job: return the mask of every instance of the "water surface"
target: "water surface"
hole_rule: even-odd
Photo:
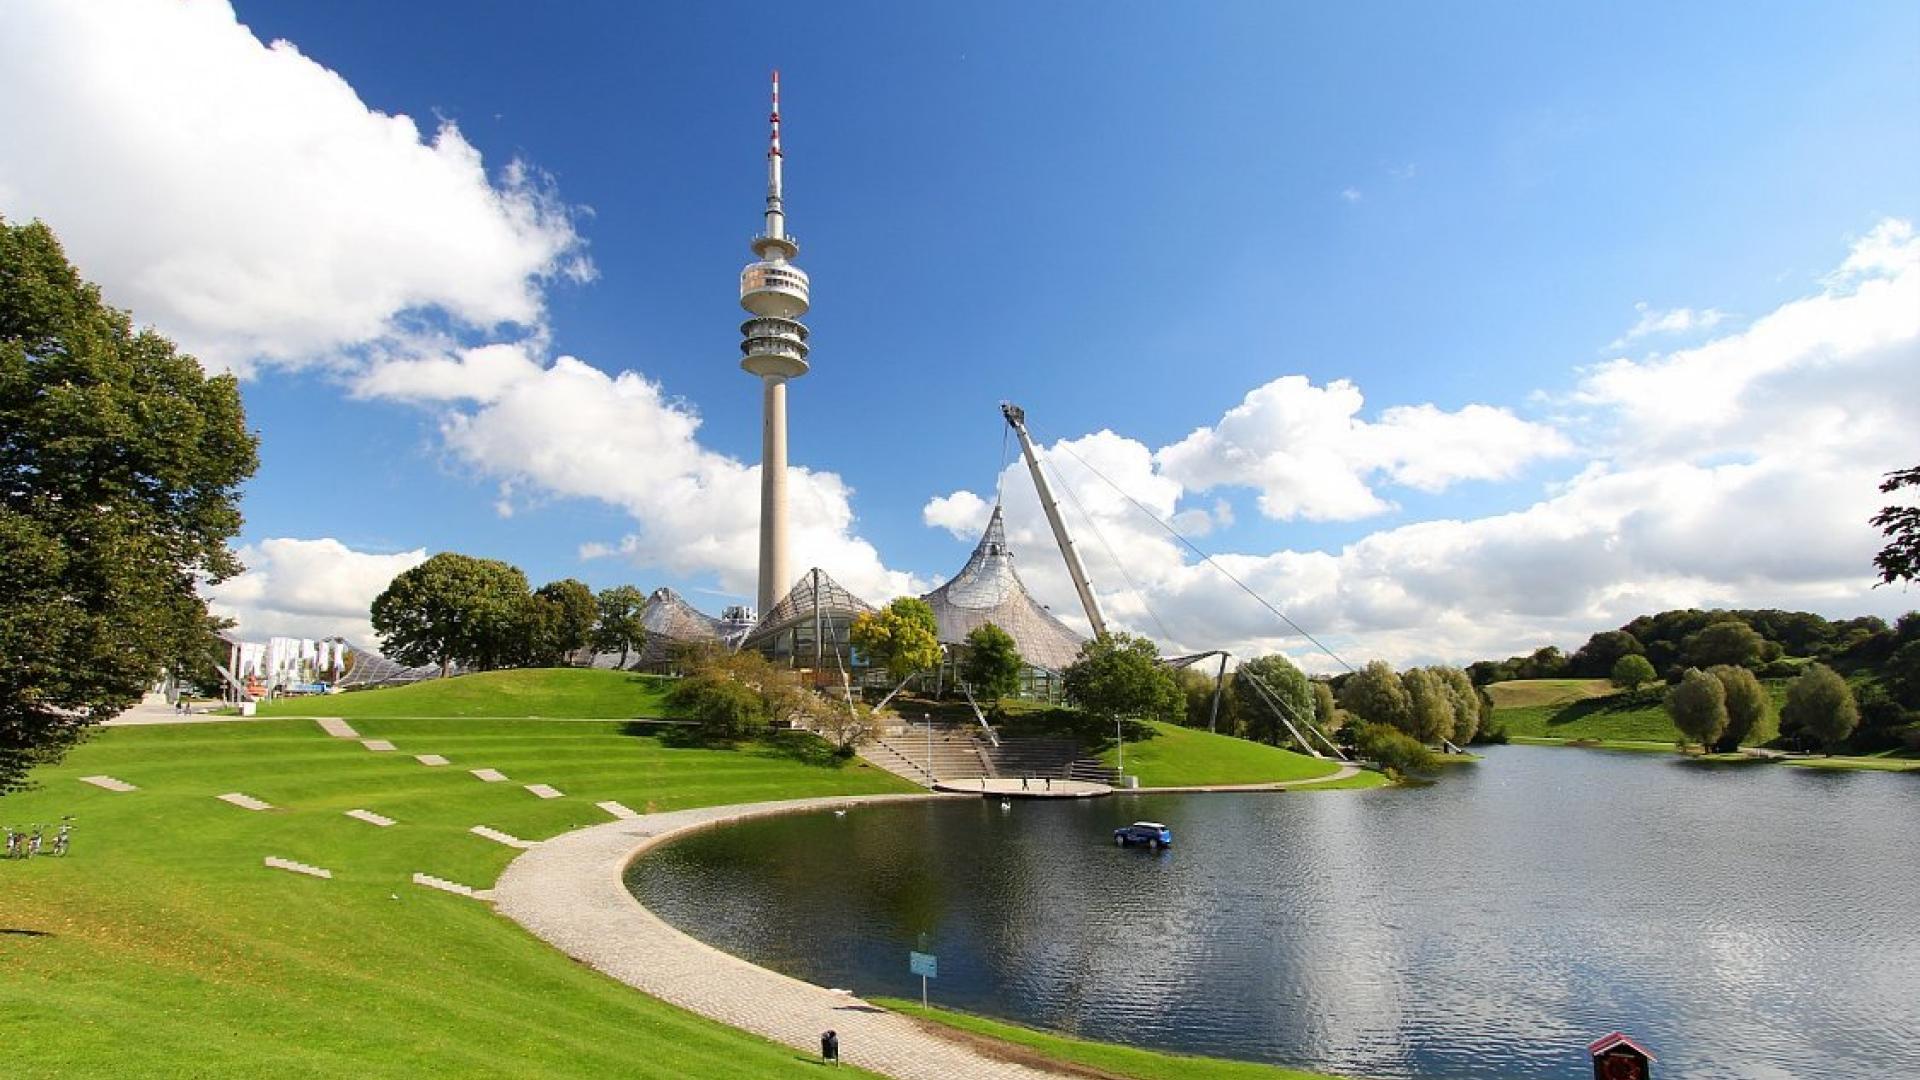
[[[1657,755],[1510,747],[1427,788],[1356,792],[1118,797],[1084,802],[924,802],[759,820],[697,834],[640,860],[628,873],[635,895],[682,929],[723,949],[800,978],[865,994],[919,995],[906,958],[923,933],[940,959],[934,1002],[1104,1040],[1387,1078],[1583,1077],[1585,1041],[1617,1028],[1635,1034],[1661,1057],[1660,1077],[1920,1077],[1920,872],[1912,856],[1920,828],[1920,776],[1754,766],[1707,768]],[[1140,817],[1165,821],[1175,830],[1175,849],[1158,855],[1110,845],[1111,828]]]

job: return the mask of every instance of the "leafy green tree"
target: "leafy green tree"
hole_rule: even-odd
[[[619,668],[625,668],[630,655],[644,647],[647,629],[642,618],[647,599],[639,588],[631,585],[618,585],[602,590],[595,599],[596,617],[590,643],[596,652],[620,652]]]
[[[1394,726],[1380,723],[1367,722],[1359,725],[1355,731],[1354,744],[1362,756],[1378,764],[1391,775],[1400,775],[1431,770],[1436,764],[1435,756],[1423,743]]]
[[[970,631],[965,637],[965,652],[960,668],[960,676],[976,695],[995,701],[1017,692],[1024,664],[1013,638],[1003,629],[989,622]]]
[[[1781,715],[1782,728],[1813,739],[1829,754],[1852,733],[1859,721],[1859,712],[1851,688],[1838,674],[1823,664],[1808,664],[1801,675],[1789,683]]]
[[[1766,641],[1744,621],[1729,619],[1713,623],[1685,638],[1682,644],[1682,657],[1687,664],[1703,669],[1711,666],[1722,665],[1749,667],[1760,661]]]
[[[1404,731],[1410,730],[1413,724],[1410,700],[1400,677],[1386,661],[1376,660],[1370,662],[1360,671],[1348,677],[1339,689],[1338,700],[1341,707],[1365,722],[1389,724]]]
[[[1340,727],[1337,707],[1331,684],[1323,679],[1313,679],[1311,685],[1314,701],[1314,721],[1323,733],[1331,734]]]
[[[894,681],[901,681],[916,672],[929,670],[937,666],[941,658],[936,617],[931,607],[923,601],[913,597],[899,597],[879,611],[864,613],[855,619],[850,629],[850,640],[874,665],[885,668]]]
[[[1433,744],[1451,735],[1454,726],[1455,714],[1453,701],[1443,681],[1429,668],[1412,668],[1402,676],[1402,684],[1408,698],[1407,725],[1401,729],[1424,744]]]
[[[1452,727],[1446,737],[1459,746],[1464,746],[1473,741],[1485,720],[1486,699],[1478,692],[1463,669],[1452,666],[1438,666],[1430,669],[1443,686],[1452,708]]]
[[[1610,681],[1614,687],[1632,692],[1638,690],[1641,686],[1654,681],[1658,677],[1652,665],[1643,654],[1628,654],[1620,657],[1611,668]]]
[[[1883,670],[1883,676],[1889,692],[1895,701],[1906,707],[1920,709],[1920,638],[1901,646],[1892,654]],[[1907,620],[1902,619],[1903,627]]]
[[[371,605],[372,624],[386,656],[409,665],[438,664],[444,677],[455,663],[485,669],[503,666],[524,647],[517,639],[524,621],[528,587],[524,573],[507,563],[452,553],[441,553],[396,576]]]
[[[1292,740],[1281,720],[1281,715],[1295,726],[1311,724],[1314,719],[1313,695],[1305,676],[1285,655],[1269,654],[1245,662],[1234,672],[1230,686],[1245,722],[1244,737],[1273,745]]]
[[[721,672],[697,671],[680,679],[668,695],[669,705],[680,715],[697,723],[703,736],[712,741],[730,741],[765,731],[768,724],[768,711],[765,697],[748,685]]]
[[[598,615],[598,606],[591,588],[577,579],[568,578],[544,585],[533,594],[553,606],[553,616],[542,640],[538,655],[541,662],[550,665],[570,662],[573,655],[590,644]]]
[[[1920,572],[1920,505],[1895,505],[1886,506],[1870,520],[1870,524],[1881,529],[1889,543],[1874,557],[1874,564],[1880,572],[1881,584],[1890,584],[1896,581],[1913,581]],[[1880,486],[1881,492],[1890,494],[1907,487],[1920,488],[1920,466],[1889,473]]]
[[[1668,691],[1664,705],[1676,728],[1691,741],[1701,744],[1703,750],[1711,748],[1725,730],[1728,723],[1724,687],[1719,679],[1696,668],[1689,668],[1679,682]]]
[[[1076,660],[1063,671],[1063,688],[1065,699],[1091,717],[1109,723],[1122,717],[1178,723],[1184,710],[1184,697],[1170,672],[1158,663],[1158,651],[1151,639],[1114,631],[1084,643]]]
[[[1607,676],[1620,659],[1628,655],[1644,655],[1644,647],[1638,639],[1625,630],[1609,630],[1594,634],[1568,661],[1569,672],[1577,676],[1594,678]]]
[[[1764,742],[1771,737],[1768,731],[1770,698],[1753,672],[1746,668],[1719,664],[1706,672],[1720,681],[1723,687],[1727,724],[1714,748],[1723,752],[1733,751],[1743,744]]]
[[[29,768],[58,760],[91,726],[131,706],[164,670],[193,667],[215,627],[195,589],[201,581],[219,582],[241,571],[227,543],[239,529],[238,488],[257,468],[256,438],[247,431],[238,386],[231,376],[208,377],[196,360],[153,331],[136,331],[128,314],[110,308],[67,260],[53,232],[39,222],[15,227],[0,219],[0,793],[19,789]]]

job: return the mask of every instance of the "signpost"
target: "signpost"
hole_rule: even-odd
[[[937,977],[937,955],[918,951],[910,951],[909,971],[920,976],[922,980],[922,1007],[928,1007],[928,979]]]

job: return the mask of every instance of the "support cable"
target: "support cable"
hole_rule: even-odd
[[[1072,486],[1065,483],[1057,469],[1041,458],[1042,467],[1050,470],[1055,481],[1063,490],[1109,557],[1115,568],[1160,632],[1164,641],[1172,642],[1173,636],[1147,600],[1144,593],[1130,575],[1093,517],[1079,500]]]
[[[1219,563],[1212,555],[1199,547],[1100,471],[1088,463],[1063,442],[1054,444],[1061,448],[1168,533],[1307,640],[1350,672],[1357,670],[1341,656],[1293,620]]]

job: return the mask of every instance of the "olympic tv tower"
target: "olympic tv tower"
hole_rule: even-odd
[[[799,245],[786,234],[782,190],[782,154],[780,138],[779,77],[777,69],[772,75],[772,105],[764,234],[755,237],[750,245],[758,258],[741,272],[740,305],[751,315],[742,325],[742,367],[762,380],[763,399],[758,606],[764,616],[792,585],[787,548],[787,459],[786,382],[808,373],[808,330],[798,319],[810,309],[809,277],[793,263]]]

